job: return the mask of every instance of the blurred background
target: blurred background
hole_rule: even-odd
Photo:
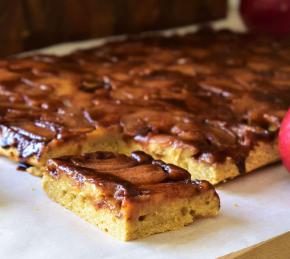
[[[226,16],[227,8],[227,0],[128,0],[16,0],[0,0],[0,56],[7,55],[38,48],[61,42],[73,41],[126,33],[135,33],[143,31],[154,30],[181,26],[220,19]]]
[[[217,27],[221,26],[226,23],[228,27],[244,29],[245,28],[254,33],[264,33],[276,36],[290,35],[290,0],[18,0],[0,0],[0,56],[5,56],[62,42],[69,42],[122,34],[132,34],[142,32],[186,26],[193,27],[192,25],[217,21]]]

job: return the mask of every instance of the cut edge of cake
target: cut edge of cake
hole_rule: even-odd
[[[197,179],[209,181],[210,183],[215,185],[222,182],[232,179],[241,175],[253,172],[255,170],[267,165],[280,161],[280,156],[279,154],[277,140],[270,142],[265,142],[261,141],[257,143],[249,153],[245,161],[245,172],[241,173],[232,158],[227,157],[225,161],[210,164],[203,161],[199,161],[194,158],[190,148],[174,147],[169,146],[165,147],[152,141],[145,145],[141,145],[135,142],[133,147],[137,150],[141,150],[151,155],[156,159],[160,159],[168,163],[174,164],[188,171],[191,175],[193,179]]]

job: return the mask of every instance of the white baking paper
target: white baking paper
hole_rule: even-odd
[[[62,259],[107,258],[140,258],[144,259],[175,258],[214,258],[259,242],[290,230],[290,176],[281,165],[270,166],[217,187],[221,200],[222,209],[218,217],[200,220],[194,224],[179,230],[156,235],[137,241],[124,243],[112,238],[47,198],[41,188],[40,179],[23,172],[16,171],[16,165],[4,158],[0,158],[0,259],[16,259],[20,258],[39,259],[53,258]],[[47,49],[46,53],[64,54],[75,49],[97,45],[100,41],[93,40],[81,43],[65,44]],[[229,27],[240,30],[244,27],[232,12],[227,21],[215,23],[217,27]],[[183,33],[195,29],[191,27],[177,31]]]
[[[47,198],[41,188],[40,179],[19,171],[15,171],[15,164],[2,158],[0,164],[0,258],[10,259],[20,258],[43,259],[48,258],[67,259],[77,258],[81,259],[88,258],[140,258],[144,259],[161,258],[214,258],[259,242],[290,230],[290,176],[283,167],[279,165],[271,166],[217,187],[222,203],[222,209],[220,215],[214,218],[202,219],[192,225],[179,230],[153,236],[137,241],[125,243],[114,239]]]

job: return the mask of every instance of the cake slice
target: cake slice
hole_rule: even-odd
[[[171,164],[167,164],[159,160],[155,160],[150,156],[140,151],[131,152],[131,157],[122,154],[107,152],[100,152],[90,153],[78,156],[68,156],[49,160],[42,179],[43,188],[51,199],[57,202],[102,230],[121,240],[130,240],[145,237],[153,234],[177,229],[193,222],[198,218],[217,215],[220,205],[218,196],[211,184],[206,181],[191,180],[190,175],[187,171]]]

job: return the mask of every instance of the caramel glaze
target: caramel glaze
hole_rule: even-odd
[[[290,104],[290,39],[272,39],[245,34],[239,34],[228,31],[215,31],[207,29],[183,36],[161,37],[155,36],[143,38],[139,37],[130,38],[120,42],[112,42],[96,48],[78,51],[63,57],[39,55],[23,58],[10,58],[0,61],[0,117],[1,131],[0,146],[5,147],[16,147],[23,161],[33,155],[40,156],[45,146],[53,139],[61,140],[82,135],[99,127],[112,128],[123,134],[124,139],[135,140],[145,145],[152,139],[163,142],[167,145],[185,145],[191,148],[194,157],[209,164],[223,162],[226,157],[232,157],[242,174],[245,170],[245,159],[258,141],[272,141],[276,138],[282,118]]]
[[[47,169],[50,175],[57,179],[63,175],[68,176],[80,185],[86,183],[94,184],[103,190],[104,198],[101,205],[108,204],[107,200],[115,200],[120,202],[119,206],[124,205],[124,201],[136,202],[140,202],[152,199],[152,195],[161,194],[163,198],[180,198],[191,197],[206,191],[214,190],[211,184],[206,181],[195,180],[191,182],[191,176],[187,171],[174,165],[165,163],[154,159],[146,153],[139,151],[132,152],[130,157],[120,154],[108,152],[100,152],[91,153],[78,156],[71,156],[48,160]]]
[[[95,197],[85,197],[98,209],[103,208],[108,209],[114,213],[116,217],[127,217],[127,219],[135,219],[140,216],[138,208],[145,204],[160,203],[161,200],[171,200],[181,198],[190,198],[208,191],[212,191],[218,200],[218,197],[212,185],[206,181],[196,180],[192,181],[188,172],[181,168],[158,160],[154,160],[151,156],[141,151],[132,152],[130,157],[120,154],[100,151],[93,153],[85,154],[77,156],[70,156],[54,159],[50,159],[47,164],[48,173],[54,178],[58,179],[64,176],[70,177],[78,188],[82,188],[83,184],[87,183],[96,185],[100,189],[101,200],[96,200]]]

